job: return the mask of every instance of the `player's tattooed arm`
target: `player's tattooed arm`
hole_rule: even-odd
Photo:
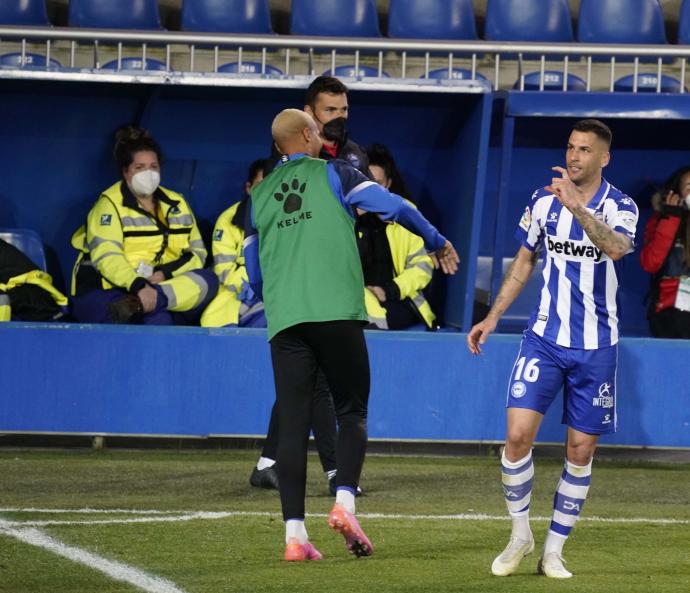
[[[485,319],[474,325],[467,335],[467,343],[469,351],[476,356],[482,352],[482,346],[486,341],[488,337],[495,329],[500,318],[524,287],[528,280],[539,256],[522,245],[513,260],[505,276],[498,295]]]
[[[501,287],[489,313],[497,321],[517,297],[528,281],[535,267],[538,257],[538,253],[528,250],[522,246],[511,263],[504,277]]]
[[[630,251],[632,247],[632,243],[630,239],[621,233],[614,230],[603,222],[597,219],[581,204],[571,210],[573,215],[580,224],[591,241],[600,249],[615,261],[620,259]]]

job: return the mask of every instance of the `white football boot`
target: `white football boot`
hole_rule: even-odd
[[[511,536],[508,544],[501,554],[494,559],[491,569],[492,573],[496,576],[507,576],[513,574],[517,569],[522,559],[533,552],[535,545],[531,532],[528,540],[521,539],[515,536]]]
[[[551,552],[546,554],[538,561],[537,572],[550,578],[563,579],[567,579],[573,576],[565,567],[565,561],[559,553],[555,552]]]

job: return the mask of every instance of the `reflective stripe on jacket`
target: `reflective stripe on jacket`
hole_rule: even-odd
[[[427,326],[432,328],[435,316],[422,291],[431,281],[433,270],[433,263],[427,253],[422,239],[398,224],[389,224],[386,228],[386,234],[390,248],[396,276],[393,280],[400,290],[400,299],[410,298]],[[386,311],[372,294],[365,288],[365,302],[370,320],[385,329],[379,322],[385,323]]]
[[[119,287],[129,291],[136,281],[138,286],[146,277],[141,271],[141,265],[163,273],[167,279],[192,270],[203,268],[207,253],[192,212],[182,195],[159,186],[154,194],[158,207],[157,217],[142,209],[123,181],[119,181],[102,193],[88,215],[86,225],[77,230],[72,238],[72,245],[81,252],[73,273],[72,293],[76,295],[81,267],[92,267],[100,276],[101,288]]]
[[[68,299],[52,285],[52,277],[47,273],[40,270],[33,270],[26,273],[10,278],[7,283],[0,283],[0,321],[9,321],[11,318],[11,308],[9,296],[5,293],[21,285],[30,284],[37,286],[49,293],[57,305],[64,307],[68,305]]]
[[[215,225],[212,237],[213,269],[220,282],[218,294],[205,310],[201,319],[201,325],[205,327],[220,327],[239,324],[241,302],[239,298],[243,282],[247,282],[247,275],[245,266],[243,250],[244,230],[232,223],[241,202],[238,202],[220,214]]]

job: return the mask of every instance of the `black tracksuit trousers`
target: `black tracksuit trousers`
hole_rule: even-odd
[[[283,519],[304,519],[308,438],[312,423],[312,404],[319,368],[324,372],[332,394],[338,422],[338,434],[336,448],[337,473],[336,486],[347,486],[355,490],[359,481],[367,444],[367,414],[370,380],[369,364],[362,321],[337,321],[302,323],[279,332],[271,341],[271,351],[280,424],[277,463]]]

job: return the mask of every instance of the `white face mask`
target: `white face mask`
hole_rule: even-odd
[[[685,206],[689,211],[690,209],[690,194],[687,194],[684,199]]]
[[[131,183],[132,189],[138,196],[148,196],[152,194],[160,184],[160,175],[158,171],[148,169],[150,170],[141,171],[132,176]]]

